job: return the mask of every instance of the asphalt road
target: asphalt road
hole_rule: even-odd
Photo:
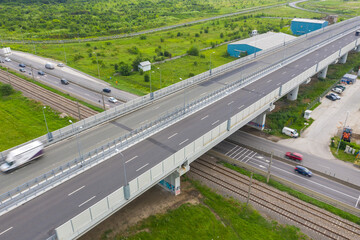
[[[326,159],[310,154],[306,152],[300,152],[296,149],[286,146],[272,142],[263,138],[257,137],[247,133],[240,131],[238,131],[228,138],[233,141],[234,141],[243,145],[258,149],[267,152],[272,152],[278,156],[284,156],[286,152],[297,152],[301,153],[304,157],[302,163],[304,166],[335,177],[353,184],[358,185],[360,184],[360,169],[354,167],[352,164],[343,162],[343,161],[331,159]]]
[[[360,195],[360,191],[315,174],[310,178],[295,172],[294,171],[294,166],[275,159],[273,159],[271,169],[271,174],[302,186],[341,202],[354,207]],[[224,140],[213,149],[240,162],[246,163],[254,167],[264,171],[268,171],[270,161],[270,157],[265,156],[249,149]],[[294,164],[301,165],[303,164],[297,163],[294,160]],[[304,161],[308,160],[305,156]]]
[[[45,69],[45,67],[38,64],[36,66],[32,66],[28,65],[28,61],[19,61],[11,57],[8,57],[13,61],[9,62],[0,63],[3,67],[7,67],[37,81],[66,93],[70,94],[72,96],[85,101],[96,106],[103,107],[101,89],[109,86],[99,86],[99,91],[97,92],[87,88],[82,87],[72,80],[79,77],[68,73],[64,74],[67,70],[68,67],[58,67],[57,71],[57,75],[53,75],[53,70]],[[116,104],[108,102],[108,96],[113,96],[110,94],[104,93],[105,106],[107,109],[113,107],[117,106],[121,104],[121,102],[117,102]],[[62,78],[66,79],[71,83],[68,85],[61,84],[60,79]],[[26,67],[24,68],[26,72],[20,72],[20,63],[25,63]],[[44,71],[45,75],[39,75],[37,71]],[[3,59],[3,57],[0,58]]]
[[[123,151],[124,159],[119,154],[79,175],[34,199],[5,214],[0,217],[0,239],[43,239],[52,234],[54,229],[62,223],[78,214],[118,188],[124,185],[125,180],[122,174],[124,160],[127,174],[127,181],[132,180],[171,155],[210,130],[228,119],[230,115],[234,115],[233,111],[245,108],[261,98],[265,93],[275,90],[282,83],[287,82],[292,75],[300,73],[334,51],[341,45],[353,40],[356,36],[352,33],[311,54],[300,59],[227,96],[213,104],[155,134],[151,137]],[[69,145],[69,140],[52,147],[52,151],[57,151],[61,148],[60,157],[64,157],[66,153],[71,152],[76,144]],[[82,140],[86,139],[94,142],[98,139],[106,137],[103,132],[105,126],[114,125],[118,128],[118,125],[111,123],[96,130],[103,130],[97,134],[95,139],[90,137],[96,132],[92,131],[84,134]],[[36,164],[31,164],[24,169],[36,168]],[[21,169],[16,171],[14,177],[18,173],[25,172]],[[235,81],[236,76],[236,70],[232,77]],[[226,74],[225,78],[229,78],[230,74]],[[169,104],[173,98],[168,98]],[[106,127],[107,132],[112,130]],[[49,149],[46,155],[50,154]]]
[[[255,72],[260,68],[273,64],[276,60],[280,60],[294,52],[300,52],[312,45],[322,41],[332,35],[335,35],[357,25],[355,22],[321,35],[307,38],[304,42],[290,46],[283,51],[279,51],[273,54],[256,58],[238,68],[199,84],[193,87],[161,99],[146,107],[127,115],[121,117],[113,121],[99,126],[88,131],[82,132],[78,137],[80,144],[81,152],[85,153],[127,133],[132,129],[138,128],[146,123],[156,119],[177,106],[183,106],[184,103],[203,96],[208,93],[220,88],[229,83],[237,80],[245,74]],[[12,189],[59,166],[72,160],[78,156],[77,143],[76,135],[72,138],[68,139],[47,148],[44,157],[10,174],[0,174],[0,194]],[[351,34],[331,44],[330,47],[325,47],[316,51],[311,57],[305,57],[260,80],[253,84],[246,87],[240,91],[244,94],[246,93],[252,96],[262,96],[266,93],[275,89],[282,83],[287,82],[289,78],[294,76],[302,72],[326,56],[330,55],[337,47],[355,39],[355,34]],[[227,107],[227,111],[231,111],[244,105],[243,101],[238,104],[237,100]],[[239,99],[244,97],[239,95]]]

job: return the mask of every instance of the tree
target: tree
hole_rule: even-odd
[[[147,74],[144,75],[144,80],[145,82],[149,82],[149,75]]]
[[[194,56],[198,56],[199,54],[199,50],[196,46],[192,46],[187,52],[188,54]]]
[[[4,84],[0,86],[0,92],[1,96],[7,96],[11,95],[14,91],[11,85],[9,84]]]
[[[138,71],[139,67],[138,69],[138,65],[140,64],[141,61],[142,63],[142,58],[141,56],[137,56],[132,63],[132,67],[134,71]]]
[[[120,74],[123,76],[129,76],[131,72],[131,67],[127,64],[124,63],[120,65],[119,70]]]

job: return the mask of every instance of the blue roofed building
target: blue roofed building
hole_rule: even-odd
[[[294,35],[302,35],[325,27],[328,26],[328,21],[322,20],[308,19],[304,19],[296,18],[291,21],[291,30]]]
[[[245,39],[228,44],[227,49],[228,54],[233,57],[237,57],[249,55],[253,54],[262,50],[264,50],[281,45],[291,40],[296,38],[296,37],[283,33],[268,32],[268,33],[258,35]]]

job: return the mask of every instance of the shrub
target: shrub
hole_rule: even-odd
[[[224,34],[222,32],[220,35],[220,38],[223,38],[224,36]]]
[[[0,92],[1,96],[7,96],[11,95],[14,91],[11,85],[9,84],[4,84],[0,86]]]
[[[186,52],[190,55],[195,56],[199,56],[199,49],[195,46],[193,46]]]
[[[144,80],[145,82],[149,82],[149,78],[150,79],[148,74],[145,74],[144,76]]]
[[[105,42],[106,45],[111,45],[111,42]]]
[[[195,74],[193,73],[189,73],[188,77],[189,75],[189,78],[195,76]]]
[[[197,61],[194,61],[193,65],[196,66],[198,65]]]
[[[200,34],[199,33],[195,33],[195,37],[200,37]]]
[[[146,40],[147,39],[146,35],[141,35],[140,38],[140,40]]]
[[[164,56],[167,57],[171,58],[172,56],[172,55],[169,51],[165,50],[164,52]]]
[[[136,55],[140,53],[140,50],[135,46],[132,47],[127,49],[127,51],[131,54],[132,54]]]
[[[89,47],[92,45],[90,43],[86,43],[86,46]]]
[[[140,63],[141,61],[142,63],[142,57],[141,56],[137,56],[132,63],[132,67],[134,71],[138,71],[138,66]]]
[[[131,68],[128,64],[122,63],[124,64],[120,65],[119,71],[122,76],[129,76],[131,72]]]

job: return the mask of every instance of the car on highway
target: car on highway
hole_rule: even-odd
[[[294,169],[294,171],[299,173],[305,176],[311,177],[312,176],[312,172],[306,168],[302,166],[296,166]]]
[[[341,98],[338,94],[332,93],[329,94],[333,96],[337,99],[335,100],[340,100]]]
[[[302,161],[303,157],[303,155],[295,152],[286,152],[285,157],[296,161],[300,161],[298,162]]]
[[[38,71],[38,74],[43,76],[44,74],[45,76],[45,72],[41,71]]]
[[[21,72],[25,72],[27,71],[23,68],[20,68],[19,71]]]
[[[338,99],[336,97],[330,94],[325,96],[327,97],[326,98],[330,99],[329,100],[335,101]]]
[[[117,99],[113,97],[109,97],[108,100],[110,102],[115,103],[119,101]]]
[[[62,63],[58,63],[57,66],[59,67],[63,67],[66,66]]]
[[[105,88],[104,87],[103,92],[110,93],[111,91],[111,89],[107,88]]]
[[[61,78],[60,82],[62,83],[60,84],[68,85],[69,84],[68,80],[67,80],[63,78]]]
[[[24,68],[27,66],[23,63],[21,63],[20,62],[19,67]]]
[[[6,62],[11,62],[11,59],[7,57],[4,59]]]
[[[343,92],[342,89],[334,87],[334,88],[331,89],[333,92],[341,94]]]

